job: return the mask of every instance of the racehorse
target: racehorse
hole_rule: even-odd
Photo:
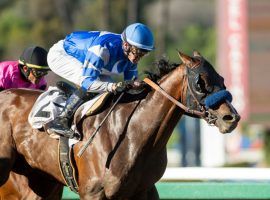
[[[160,199],[155,184],[162,176],[166,168],[167,162],[166,145],[174,128],[181,117],[185,113],[192,116],[198,116],[206,120],[209,124],[217,126],[221,133],[229,133],[237,126],[240,116],[232,105],[230,94],[226,90],[223,79],[214,69],[209,62],[198,53],[194,52],[192,57],[179,52],[179,56],[182,61],[179,65],[171,65],[165,62],[160,66],[160,73],[150,74],[150,78],[157,83],[159,90],[152,89],[142,98],[130,100],[128,95],[119,102],[110,114],[91,143],[80,158],[77,155],[107,114],[110,106],[104,109],[97,115],[86,117],[81,121],[78,127],[83,136],[81,141],[74,145],[73,151],[80,199],[85,200],[127,199],[134,200],[153,200]],[[51,138],[42,131],[31,128],[27,120],[30,111],[40,92],[32,90],[20,89],[13,89],[0,92],[0,118],[1,128],[0,139],[1,143],[0,150],[0,186],[6,182],[11,171],[27,177],[29,182],[28,189],[33,191],[40,199],[60,199],[59,194],[62,190],[65,183],[58,166],[58,140]],[[179,107],[171,99],[177,100],[186,107]]]

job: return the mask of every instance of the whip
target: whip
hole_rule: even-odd
[[[117,104],[124,94],[124,92],[122,92],[116,101],[110,109],[98,127],[92,135],[87,141],[84,145],[79,151],[77,155],[78,157],[82,157],[81,156],[89,145],[93,140],[95,136],[98,132],[102,125],[108,117],[109,115],[113,110]]]

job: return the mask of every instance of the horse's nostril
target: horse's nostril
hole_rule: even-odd
[[[236,115],[224,115],[223,118],[224,121],[237,121],[237,123],[240,119],[240,117],[237,113]]]
[[[230,121],[234,119],[235,118],[231,115],[225,115],[224,117],[223,115],[223,120],[226,121]]]

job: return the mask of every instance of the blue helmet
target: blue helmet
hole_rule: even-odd
[[[129,25],[123,32],[121,35],[122,40],[127,42],[132,45],[140,49],[151,51],[154,49],[154,38],[152,33],[150,29],[145,25],[141,23],[135,23],[130,25]]]

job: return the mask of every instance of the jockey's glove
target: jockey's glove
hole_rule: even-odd
[[[136,79],[137,80],[131,81],[133,82],[132,85],[132,89],[139,90],[144,88],[146,84],[144,84],[146,83],[140,80]]]
[[[115,83],[114,84],[112,88],[112,91],[115,92],[121,92],[126,91],[130,89],[141,89],[144,85],[142,81],[136,80],[131,80],[127,81]]]
[[[119,83],[114,83],[112,87],[112,91],[114,92],[118,92],[119,93],[127,90],[130,89],[130,85],[126,82],[117,82]]]

